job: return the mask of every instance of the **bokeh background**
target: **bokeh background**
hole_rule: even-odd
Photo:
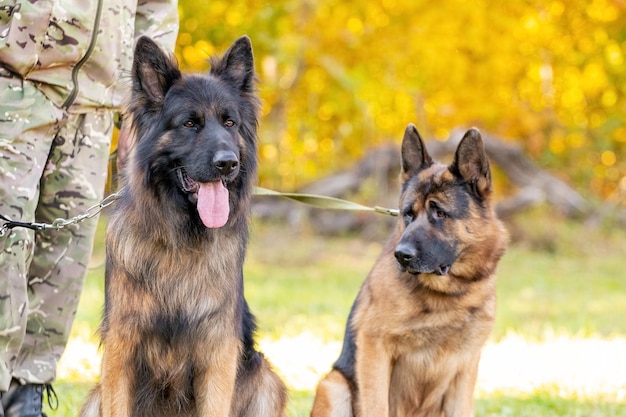
[[[589,198],[624,202],[626,183],[626,5],[621,0],[515,1],[472,0],[444,0],[439,2],[398,0],[354,1],[323,0],[307,1],[181,0],[181,30],[176,53],[184,69],[206,71],[208,55],[223,51],[242,33],[252,37],[263,102],[261,169],[261,184],[282,189],[293,189],[350,163],[373,147],[390,140],[399,141],[406,123],[414,121],[424,136],[444,140],[458,126],[475,126],[520,144],[539,165],[550,168],[579,188]]]
[[[476,416],[505,417],[626,417],[626,118],[626,2],[622,0],[564,0],[510,1],[476,0],[264,1],[256,0],[180,0],[180,32],[175,53],[184,71],[208,71],[207,57],[222,52],[243,33],[252,39],[263,107],[260,129],[260,185],[282,191],[315,190],[321,194],[335,194],[339,183],[367,164],[370,177],[384,169],[385,182],[360,175],[365,185],[351,188],[347,197],[358,202],[386,204],[397,194],[398,160],[364,164],[368,156],[380,149],[398,149],[405,126],[414,122],[430,145],[443,144],[459,129],[475,126],[516,150],[524,165],[561,181],[585,201],[585,209],[572,214],[545,197],[508,215],[505,221],[513,239],[498,272],[498,311],[495,328],[483,354],[476,392]],[[257,197],[246,265],[246,296],[260,323],[259,345],[288,384],[291,394],[288,416],[308,416],[316,381],[329,369],[339,352],[346,317],[360,284],[377,256],[394,220],[378,214],[343,213],[347,227],[333,214],[289,202]],[[61,401],[58,411],[46,410],[50,416],[74,416],[99,373],[97,328],[102,310],[104,263],[104,214],[70,343],[60,363],[56,388]],[[518,186],[505,167],[494,167],[498,203],[518,192]],[[329,215],[332,228],[322,227]]]

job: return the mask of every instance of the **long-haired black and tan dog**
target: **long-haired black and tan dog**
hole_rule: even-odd
[[[242,37],[220,58],[213,58],[210,75],[183,75],[173,60],[148,38],[141,38],[136,46],[132,78],[133,88],[129,112],[135,137],[120,198],[108,226],[107,241],[105,310],[100,332],[104,349],[100,384],[91,392],[81,416],[125,417],[136,416],[235,417],[284,416],[286,393],[284,385],[254,345],[255,321],[244,298],[242,268],[248,235],[248,215],[257,162],[257,118],[259,110],[251,45],[248,37]]]
[[[433,161],[415,127],[408,125],[402,144],[402,161],[400,214],[395,231],[363,284],[349,316],[342,351],[332,370],[318,385],[311,417],[468,417],[472,415],[473,393],[481,350],[492,328],[495,314],[495,268],[505,249],[508,235],[495,215],[491,205],[492,184],[489,164],[479,132],[474,129],[467,132],[458,146],[453,163],[448,166]]]

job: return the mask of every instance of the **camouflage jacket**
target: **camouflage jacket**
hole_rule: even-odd
[[[17,76],[35,83],[54,104],[74,112],[81,112],[96,107],[118,108],[123,103],[130,88],[130,73],[135,40],[142,35],[149,35],[168,50],[173,50],[178,30],[177,0],[0,0],[0,76]]]

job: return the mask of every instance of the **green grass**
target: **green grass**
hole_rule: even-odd
[[[498,338],[513,330],[533,339],[540,339],[547,334],[558,333],[581,336],[598,335],[606,337],[626,334],[626,301],[624,259],[617,252],[591,256],[584,254],[573,256],[528,251],[522,248],[512,247],[507,255],[503,260],[498,273],[498,293],[499,301],[496,326],[494,336]]]
[[[592,400],[565,398],[560,398],[557,393],[548,390],[538,391],[532,395],[514,397],[503,395],[495,395],[485,398],[478,398],[475,402],[475,417],[626,417],[626,405],[598,399]],[[298,391],[291,393],[291,402],[288,409],[288,415],[295,417],[308,417],[313,399],[313,393]]]
[[[511,246],[500,264],[498,275],[498,312],[492,340],[499,341],[512,331],[528,340],[541,341],[555,334],[576,337],[626,337],[626,274],[622,271],[626,249],[626,234],[619,229],[600,226],[592,229],[573,223],[540,218],[535,212],[517,219],[511,226],[513,236],[522,242]],[[294,337],[307,330],[325,341],[341,341],[348,311],[362,281],[377,257],[384,239],[372,243],[351,237],[330,238],[290,229],[282,225],[254,224],[246,266],[246,296],[259,321],[261,337],[276,339],[287,336]],[[557,387],[541,387],[530,393],[484,394],[476,400],[476,416],[591,417],[626,417],[626,402],[623,393],[604,398],[562,397]],[[101,315],[103,299],[103,235],[101,231],[73,330],[75,336],[95,332]],[[55,385],[61,404],[57,411],[49,411],[48,416],[75,416],[92,382],[79,376],[58,381]],[[308,416],[312,400],[312,392],[292,389],[288,416]]]
[[[602,400],[583,400],[568,398],[560,398],[557,393],[548,390],[538,391],[532,395],[514,397],[497,395],[487,398],[480,398],[475,401],[475,416],[480,417],[622,417],[626,416],[626,405]]]
[[[58,398],[58,406],[55,411],[50,408],[44,398],[44,413],[49,417],[74,417],[78,416],[79,410],[89,391],[90,386],[84,382],[68,381],[56,381],[53,386]]]
[[[306,329],[327,340],[336,340],[342,337],[348,312],[362,281],[380,250],[380,245],[354,240],[324,238],[312,235],[299,236],[281,228],[274,231],[272,226],[255,226],[248,258],[245,265],[245,293],[262,328],[263,333],[274,337],[285,336],[296,336]]]

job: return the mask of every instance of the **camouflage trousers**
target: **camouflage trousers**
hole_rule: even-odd
[[[71,114],[54,106],[34,85],[16,78],[0,77],[0,213],[12,220],[49,223],[58,218],[72,218],[102,200],[107,171],[107,166],[113,119],[111,109],[96,110],[86,114]],[[58,361],[65,348],[76,311],[91,254],[98,216],[62,230],[33,231],[22,228],[15,228],[0,239],[0,391],[7,391],[12,377],[24,383],[48,383],[54,380]]]

